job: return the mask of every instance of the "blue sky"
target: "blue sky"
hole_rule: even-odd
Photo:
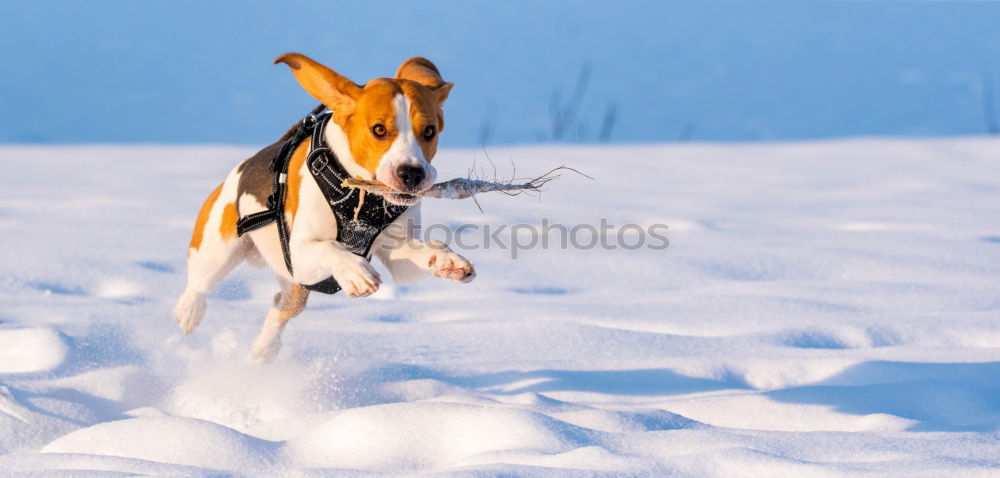
[[[288,1],[284,2],[99,0],[94,2],[44,0],[6,3],[0,8],[0,36],[6,52],[0,86],[0,143],[59,143],[122,142],[267,144],[314,105],[285,68],[270,63],[286,50],[306,53],[358,82],[392,74],[401,61],[416,54],[429,57],[456,86],[446,107],[447,127],[442,140],[445,146],[477,146],[484,138],[491,144],[526,143],[554,140],[551,107],[554,91],[567,98],[584,67],[591,75],[563,141],[597,142],[609,108],[616,112],[609,140],[619,142],[788,140],[859,135],[968,135],[985,133],[983,85],[1000,93],[1000,4],[989,2],[810,1],[492,2],[480,1],[384,2]]]

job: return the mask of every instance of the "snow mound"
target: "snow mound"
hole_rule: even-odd
[[[210,421],[243,431],[259,423],[286,418],[302,411],[311,411],[312,407],[303,397],[307,395],[307,381],[310,377],[308,372],[280,362],[268,367],[262,367],[246,361],[224,360],[196,370],[174,387],[170,398],[167,402],[167,411],[174,415],[186,416]]]
[[[136,418],[104,423],[78,430],[57,439],[43,448],[41,453],[66,453],[113,456],[138,459],[162,463],[231,470],[254,470],[275,465],[277,455],[277,444],[252,437],[213,423],[197,419],[185,418]]]
[[[0,382],[0,453],[33,448],[43,445],[54,438],[73,430],[75,426],[67,420],[36,411],[37,409],[25,400],[20,399],[24,394],[20,391],[4,385]]]
[[[362,469],[386,471],[437,469],[461,465],[479,454],[516,450],[539,454],[561,453],[588,443],[584,430],[541,414],[529,411],[440,402],[415,402],[390,404],[353,409],[340,413],[299,438],[289,441],[286,448],[293,461],[309,467]]]
[[[49,371],[61,365],[66,359],[69,349],[65,339],[57,332],[47,328],[0,329],[0,373],[29,373]]]
[[[80,454],[43,453],[28,455],[12,455],[0,458],[0,469],[16,476],[34,477],[34,476],[80,478],[93,478],[144,476],[163,476],[193,478],[215,478],[228,475],[217,470],[182,465],[167,464],[129,458]]]
[[[186,278],[184,252],[200,202],[236,162],[256,151],[242,148],[137,146],[0,147],[0,160],[19,165],[19,175],[0,177],[10,199],[0,201],[0,227],[8,237],[31,237],[4,245],[0,270],[0,476],[313,476],[430,474],[452,476],[995,476],[1000,468],[1000,288],[1000,227],[995,220],[1000,139],[858,140],[770,145],[549,146],[501,149],[494,155],[542,171],[565,163],[599,179],[599,184],[566,175],[538,201],[482,194],[483,215],[468,201],[427,201],[424,224],[536,225],[545,219],[567,225],[666,223],[670,249],[563,248],[554,232],[548,249],[513,251],[464,236],[459,251],[475,262],[480,276],[470,285],[431,280],[383,288],[383,301],[314,294],[306,311],[289,324],[278,360],[265,368],[251,363],[248,354],[276,290],[273,274],[247,267],[237,268],[211,297],[205,320],[191,337],[181,334],[170,312]],[[435,161],[443,178],[465,175],[473,152],[443,150]],[[642,174],[622,174],[622,158]]]

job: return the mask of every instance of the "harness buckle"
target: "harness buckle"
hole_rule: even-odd
[[[317,158],[313,160],[311,166],[313,174],[319,174],[322,170],[326,169],[329,164],[329,161],[326,154],[320,154]]]

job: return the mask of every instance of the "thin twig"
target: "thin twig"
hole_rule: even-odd
[[[527,178],[526,182],[520,183],[518,178],[512,177],[509,181],[501,182],[491,182],[471,177],[454,179],[434,185],[430,188],[419,193],[404,193],[427,198],[462,199],[472,197],[479,207],[478,201],[474,195],[487,192],[498,192],[511,196],[535,193],[540,194],[550,182],[561,177],[560,171],[570,171],[592,180],[594,178],[575,169],[567,166],[559,166],[539,176],[532,178]],[[400,194],[402,193],[380,182],[360,179],[348,179],[343,182],[342,186],[361,189],[375,193],[393,193]]]

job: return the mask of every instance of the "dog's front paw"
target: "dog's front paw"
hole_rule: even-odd
[[[432,274],[436,277],[442,278],[464,283],[470,282],[476,275],[473,264],[460,255],[450,251],[440,251],[432,255],[428,261],[428,265]]]
[[[334,278],[348,296],[353,297],[365,297],[377,291],[382,282],[379,274],[369,262],[361,257],[352,254],[337,265],[333,272]]]

